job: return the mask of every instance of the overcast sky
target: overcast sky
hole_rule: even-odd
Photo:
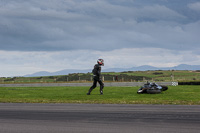
[[[92,69],[98,58],[102,58],[106,61],[103,69],[110,68],[127,68],[144,65],[151,65],[157,67],[171,67],[181,64],[200,65],[200,0],[0,0],[0,77],[7,76],[21,76],[40,71],[47,71],[52,72],[64,69]]]

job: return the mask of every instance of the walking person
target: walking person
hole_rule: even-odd
[[[104,66],[104,60],[102,59],[98,59],[97,61],[97,65],[96,63],[93,70],[92,69],[93,77],[93,84],[90,88],[87,94],[87,95],[91,95],[90,94],[95,87],[96,89],[97,83],[97,81],[100,85],[100,94],[103,95],[103,92],[104,84],[101,79],[101,66]]]

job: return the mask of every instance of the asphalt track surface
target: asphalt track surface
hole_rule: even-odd
[[[107,104],[38,104],[16,103],[0,103],[0,133],[200,133],[200,106],[198,105],[189,106],[185,105],[129,105]]]

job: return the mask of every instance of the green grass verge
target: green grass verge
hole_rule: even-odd
[[[165,91],[160,94],[138,94],[136,93],[139,87],[104,87],[104,95],[99,95],[99,88],[94,89],[91,95],[86,95],[87,91],[88,91],[89,87],[0,87],[0,102],[3,103],[11,103],[9,102],[16,103],[88,103],[111,104],[170,104],[193,105],[200,105],[200,86],[191,86],[169,86],[169,90]]]

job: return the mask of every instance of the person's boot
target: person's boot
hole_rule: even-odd
[[[90,94],[93,89],[94,88],[90,88],[87,94],[87,95],[91,95]]]
[[[100,90],[100,95],[103,95],[103,90]]]

